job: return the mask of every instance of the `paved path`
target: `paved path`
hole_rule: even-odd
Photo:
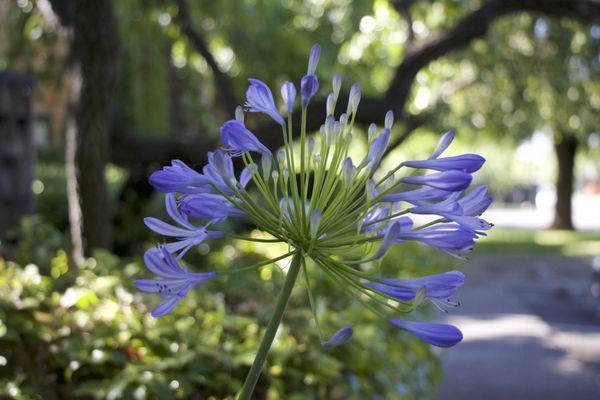
[[[436,400],[484,399],[489,400],[504,399],[549,400],[560,399],[577,400],[600,400],[600,328],[599,301],[590,295],[591,264],[587,260],[555,256],[478,256],[466,266],[467,281],[459,296],[463,305],[449,314],[445,320],[460,327],[464,334],[463,342],[443,355],[443,377]]]

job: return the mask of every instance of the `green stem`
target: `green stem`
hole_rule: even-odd
[[[281,321],[289,298],[295,283],[302,264],[302,254],[298,253],[294,255],[283,286],[278,296],[274,312],[268,324],[263,338],[252,366],[248,374],[237,400],[249,400],[257,382],[269,351]]]

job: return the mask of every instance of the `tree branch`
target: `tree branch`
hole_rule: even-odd
[[[357,123],[365,124],[376,121],[383,121],[386,110],[393,110],[399,123],[405,123],[411,118],[405,114],[404,110],[412,89],[417,72],[433,61],[451,52],[465,47],[475,39],[483,37],[495,21],[501,17],[516,12],[534,12],[553,17],[566,17],[586,23],[590,23],[600,20],[600,3],[593,0],[490,0],[465,17],[453,28],[437,35],[428,41],[407,51],[404,59],[398,67],[387,91],[383,97],[363,97],[357,116]],[[163,139],[136,138],[128,136],[126,142],[133,147],[117,147],[116,142],[113,148],[113,153],[118,159],[125,160],[135,156],[139,162],[147,164],[153,162],[163,163],[176,156],[193,155],[195,162],[205,163],[205,152],[217,146],[217,138],[200,138],[192,143],[182,145]],[[283,143],[279,125],[272,121],[254,130],[261,141],[267,146],[273,149],[280,147]],[[309,106],[307,125],[308,130],[317,130],[325,118],[325,99],[314,100]],[[140,148],[148,147],[152,150],[145,154],[137,150],[139,144]],[[297,109],[293,117],[298,120],[300,113]],[[407,130],[408,134],[402,135],[405,139],[412,130]]]
[[[218,91],[217,99],[226,111],[231,112],[239,105],[232,82],[229,76],[221,70],[209,48],[200,32],[194,28],[191,18],[187,1],[185,0],[174,0],[178,7],[178,13],[176,19],[177,24],[188,39],[197,52],[200,53],[207,63],[213,74]]]

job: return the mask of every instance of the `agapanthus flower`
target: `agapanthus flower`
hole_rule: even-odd
[[[156,189],[167,194],[166,211],[178,226],[151,217],[144,220],[152,230],[170,238],[170,242],[149,251],[144,258],[149,270],[160,276],[160,280],[141,280],[137,282],[141,290],[160,293],[165,301],[152,312],[156,316],[166,315],[196,284],[219,277],[214,272],[191,273],[177,261],[192,247],[216,237],[227,236],[242,240],[285,243],[288,251],[274,258],[250,266],[222,272],[232,273],[265,267],[281,260],[291,259],[284,282],[255,360],[239,398],[249,399],[300,271],[304,277],[307,294],[321,342],[325,347],[340,346],[352,339],[353,326],[322,326],[319,322],[317,299],[311,288],[312,272],[324,275],[340,286],[340,290],[397,328],[436,346],[451,347],[463,338],[459,329],[450,325],[410,320],[409,313],[427,301],[446,311],[459,304],[451,299],[464,281],[464,275],[457,271],[413,278],[380,277],[378,264],[393,248],[411,240],[458,258],[466,258],[478,238],[492,226],[480,217],[491,202],[485,185],[469,190],[475,172],[481,168],[485,160],[475,153],[440,157],[450,146],[455,136],[454,130],[445,133],[427,159],[399,161],[389,172],[381,169],[393,129],[393,112],[387,112],[380,128],[372,123],[367,130],[368,149],[359,161],[348,156],[353,135],[359,135],[354,124],[361,97],[359,84],[351,85],[345,112],[335,112],[342,85],[341,79],[336,75],[326,102],[326,117],[318,132],[310,132],[302,122],[299,138],[294,138],[291,119],[296,91],[293,83],[287,82],[280,88],[286,114],[281,115],[269,88],[259,80],[251,79],[246,104],[249,111],[265,113],[280,124],[285,145],[283,149],[268,149],[244,124],[243,109],[237,108],[235,119],[225,122],[220,130],[222,147],[208,154],[208,163],[200,173],[175,159],[170,166],[151,175],[150,181]],[[301,121],[307,121],[307,106],[319,87],[316,71],[321,49],[316,45],[311,51],[306,75],[300,81]],[[226,231],[229,224],[222,224],[230,218],[244,218],[271,238],[259,239]],[[236,156],[246,166],[237,178],[232,159]],[[432,220],[416,226],[414,215],[428,215]],[[401,259],[394,273],[404,276]]]
[[[142,291],[160,294],[164,301],[152,310],[152,316],[159,317],[168,314],[187,293],[190,290],[199,284],[216,278],[217,272],[196,273],[188,272],[187,268],[179,263],[163,245],[158,247],[147,251],[144,256],[145,264],[149,270],[163,279],[140,279],[135,281],[136,286]]]
[[[249,87],[246,94],[247,99],[246,104],[249,112],[261,112],[268,115],[280,124],[284,124],[285,122],[283,118],[278,111],[275,105],[272,93],[268,86],[263,82],[257,79],[252,79],[251,77]]]

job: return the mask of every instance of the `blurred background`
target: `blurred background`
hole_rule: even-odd
[[[382,262],[389,275],[417,276],[457,268],[464,269],[468,280],[459,296],[463,305],[446,316],[432,308],[418,311],[429,319],[454,322],[464,331],[464,342],[444,353],[388,327],[315,273],[325,328],[331,331],[348,322],[356,324],[355,337],[343,349],[321,349],[303,287],[298,286],[256,392],[258,399],[565,399],[598,399],[600,392],[600,4],[594,0],[362,0],[247,0],[243,1],[139,0],[4,0],[0,2],[0,398],[213,399],[232,398],[242,383],[271,310],[286,264],[216,281],[191,293],[171,315],[158,320],[147,314],[157,299],[137,294],[132,281],[147,274],[140,260],[144,250],[160,240],[141,223],[144,216],[161,216],[163,199],[146,183],[149,174],[176,157],[199,169],[206,160],[206,152],[218,146],[218,128],[243,101],[248,77],[258,77],[275,89],[287,79],[297,82],[306,68],[307,53],[313,43],[321,44],[320,95],[312,104],[308,126],[316,130],[323,120],[325,99],[333,74],[342,74],[346,95],[352,82],[359,82],[364,92],[353,153],[360,156],[365,150],[365,127],[371,122],[382,124],[386,110],[393,110],[397,118],[386,163],[421,158],[433,149],[440,134],[451,128],[459,132],[452,153],[476,152],[488,159],[476,181],[488,184],[496,203],[484,216],[497,227],[478,243],[468,264],[444,257],[417,245],[401,245]],[[281,248],[226,239],[203,244],[188,257],[197,271],[223,270],[278,255]],[[247,125],[272,149],[282,145],[278,128],[261,115],[248,116]],[[235,230],[252,230],[241,223]]]

